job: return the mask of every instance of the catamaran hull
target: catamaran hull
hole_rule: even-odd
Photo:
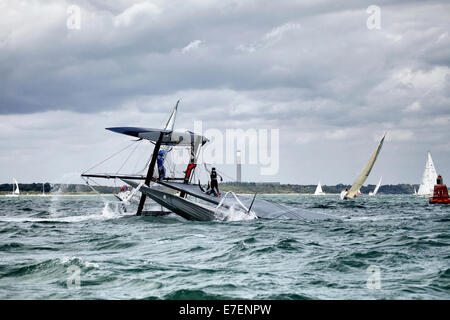
[[[194,203],[184,198],[179,197],[179,196],[153,189],[146,186],[141,186],[140,191],[153,200],[162,206],[166,208],[176,214],[188,220],[195,221],[211,221],[216,219],[215,211],[211,209],[205,207]],[[131,185],[133,185],[133,182],[127,180],[126,182]]]

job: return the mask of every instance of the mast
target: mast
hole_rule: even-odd
[[[161,131],[158,139],[155,146],[150,164],[148,170],[147,175],[145,181],[145,185],[150,186],[150,183],[153,177],[154,170],[158,153],[161,147],[162,140],[164,136],[164,131]],[[145,193],[142,193],[138,208],[136,215],[141,217],[144,206],[146,200],[146,196]]]

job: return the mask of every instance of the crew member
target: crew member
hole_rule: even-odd
[[[164,164],[166,153],[164,150],[160,150],[158,153],[157,161],[159,177],[159,180],[161,180],[165,179],[165,169]]]
[[[210,187],[211,185],[210,193],[212,192],[216,197],[220,195],[220,191],[219,190],[217,176],[219,176],[222,182],[223,180],[223,178],[217,173],[215,168],[213,167],[210,173],[210,178],[211,182]]]

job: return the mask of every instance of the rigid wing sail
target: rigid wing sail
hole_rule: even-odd
[[[383,145],[386,134],[386,132],[377,146],[374,152],[370,158],[367,164],[361,173],[357,178],[350,189],[350,190],[347,191],[345,190],[341,192],[341,199],[350,199],[355,197],[358,193],[358,191],[363,185],[370,173],[373,167],[378,156]]]
[[[189,131],[187,132],[179,132],[171,130],[157,129],[152,128],[130,127],[114,127],[110,128],[105,129],[115,132],[151,141],[156,142],[161,134],[164,135],[161,144],[169,146],[189,146],[198,140],[199,140],[203,146],[208,140],[203,136],[201,136]]]
[[[159,138],[162,133],[164,135],[160,144],[167,146],[190,146],[196,143],[203,145],[210,140],[204,137],[189,131],[184,132],[174,131],[174,127],[179,101],[178,100],[168,120],[164,129],[147,128],[137,127],[114,127],[106,128],[106,130],[139,138],[148,140],[155,143]]]

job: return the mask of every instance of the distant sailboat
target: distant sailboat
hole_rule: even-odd
[[[386,134],[385,134],[379,143],[376,149],[370,158],[369,161],[366,166],[358,177],[355,181],[350,189],[351,190],[343,190],[340,195],[341,200],[342,199],[350,199],[355,197],[366,180],[370,173],[372,169],[380,151],[383,145]]]
[[[417,195],[417,191],[415,187],[414,188],[414,195]]]
[[[373,192],[369,192],[370,197],[371,196],[375,196],[377,193],[381,185],[382,177],[380,177],[380,179],[378,183]]]
[[[13,187],[13,192],[11,194],[5,195],[8,197],[18,197],[20,194],[20,192],[17,180],[14,178],[12,179],[14,180]]]
[[[434,186],[437,178],[437,174],[436,171],[430,152],[428,152],[426,166],[422,177],[422,181],[420,185],[419,189],[417,193],[418,196],[429,197],[433,195]]]
[[[42,192],[41,196],[44,196],[42,197],[47,196],[45,193],[45,187],[43,182],[42,184]]]
[[[322,187],[320,181],[319,182],[315,190],[314,195],[325,195],[325,194],[322,189]]]

